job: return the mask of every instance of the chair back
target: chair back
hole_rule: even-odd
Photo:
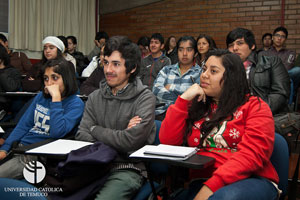
[[[284,199],[284,197],[287,193],[288,184],[288,180],[289,160],[289,151],[287,142],[284,137],[277,133],[275,133],[275,139],[273,152],[271,157],[270,160],[275,168],[279,177],[279,183],[278,185],[280,190],[282,190],[282,194],[280,198],[280,199]]]

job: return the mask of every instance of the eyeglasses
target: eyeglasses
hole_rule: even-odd
[[[273,36],[284,39],[287,37],[284,35],[276,34]]]

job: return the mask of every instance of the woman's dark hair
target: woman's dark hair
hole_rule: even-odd
[[[53,59],[46,62],[43,66],[42,70],[41,70],[42,84],[42,88],[44,88],[45,87],[43,78],[45,72],[47,68],[49,68],[53,67],[53,71],[58,74],[62,76],[64,86],[64,90],[62,94],[62,97],[67,97],[71,95],[76,94],[78,90],[77,81],[75,74],[75,70],[74,67],[71,62],[67,61],[63,58],[59,58],[57,59]],[[46,94],[43,89],[43,94],[45,98],[50,98],[51,96],[50,94]]]
[[[211,105],[214,104],[212,97],[206,97],[206,103],[200,102],[197,101],[197,96],[192,102],[192,104],[188,111],[188,117],[186,121],[187,125],[187,129],[185,135],[185,140],[191,133],[195,122],[203,118],[210,117],[210,121],[204,121],[200,128],[201,136],[200,147],[203,147],[203,143],[205,139],[209,134],[213,128],[217,127],[226,119],[232,119],[233,115],[237,108],[244,104],[248,99],[249,89],[245,70],[242,62],[239,56],[229,52],[228,50],[219,49],[210,51],[207,56],[207,60],[210,56],[214,56],[221,59],[222,64],[225,69],[221,82],[223,85],[217,109],[215,113],[212,113]]]
[[[170,40],[173,38],[175,38],[176,41],[176,37],[175,36],[171,36],[169,37],[168,37],[164,47],[167,53],[170,49]]]
[[[4,66],[5,66],[7,67],[10,63],[10,58],[8,53],[5,47],[1,44],[0,45],[0,59],[2,63],[3,61]]]
[[[68,40],[69,38],[72,42],[72,43],[77,45],[77,40],[75,36],[67,36],[66,40],[67,39]]]
[[[140,45],[144,47],[149,47],[150,42],[150,38],[146,36],[141,36],[143,37],[140,37],[137,43],[137,45]]]
[[[204,34],[200,34],[197,38],[196,42],[198,45],[198,41],[203,38],[205,38],[209,45],[209,49],[205,56],[207,56],[207,54],[208,52],[217,48],[217,46],[215,42],[211,36]],[[197,61],[198,59],[198,63],[201,62],[202,59],[206,59],[201,57],[203,56],[199,53],[198,52]]]
[[[108,39],[104,48],[104,56],[110,56],[114,51],[118,51],[121,55],[122,58],[125,59],[125,63],[126,71],[127,74],[131,72],[135,67],[137,69],[131,74],[129,78],[129,82],[132,82],[135,78],[139,72],[141,63],[141,52],[137,44],[133,43],[128,37],[124,36],[114,36]]]

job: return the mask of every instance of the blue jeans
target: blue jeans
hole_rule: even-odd
[[[264,178],[258,177],[251,177],[231,184],[223,187],[218,190],[211,196],[210,196],[208,200],[250,200],[276,200],[278,195],[277,189],[275,187],[270,181]],[[183,199],[193,199],[199,191],[203,185],[201,181],[195,181],[190,184],[188,193],[188,197]]]
[[[292,69],[288,70],[289,75],[290,77],[293,81],[294,86],[294,90],[297,90],[299,86],[300,82],[300,66],[294,66]]]

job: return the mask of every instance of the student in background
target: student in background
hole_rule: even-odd
[[[31,62],[30,61],[26,55],[27,54],[25,54],[21,52],[13,52],[13,51],[9,49],[8,42],[8,41],[5,35],[1,34],[0,35],[0,44],[2,44],[6,49],[9,55],[10,59],[10,65],[16,68],[20,71],[22,75],[25,75],[31,70],[32,66]]]
[[[173,65],[165,66],[158,74],[153,87],[153,92],[156,97],[157,102],[157,106],[155,112],[157,120],[163,120],[165,116],[167,108],[172,104],[174,104],[178,96],[185,92],[189,87],[195,83],[200,83],[200,79],[201,69],[194,61],[195,56],[197,51],[197,44],[195,39],[191,36],[183,36],[178,40],[177,47],[179,62]]]
[[[48,60],[64,58],[62,52],[64,52],[65,48],[64,44],[61,40],[54,36],[48,36],[42,41],[43,49],[42,58],[40,62],[36,63],[32,68],[32,69],[28,74],[22,81],[22,87],[24,91],[35,92],[40,91],[42,86],[41,79],[41,74],[40,72],[43,66]]]
[[[77,51],[77,40],[75,36],[69,36],[67,37],[68,47],[68,53],[76,59],[76,71],[80,77],[81,75],[81,74],[85,67],[87,66],[84,61],[84,56],[82,52]]]
[[[161,69],[165,66],[170,65],[171,63],[170,59],[163,53],[164,44],[164,40],[163,36],[159,33],[155,33],[151,36],[150,43],[150,49],[151,55],[148,56],[142,59],[141,68],[140,74],[139,75],[144,85],[146,85],[152,90],[154,80],[156,79],[157,75]]]
[[[262,56],[257,54],[256,50],[256,46],[254,34],[250,30],[242,28],[237,28],[228,33],[226,40],[227,47],[229,51],[239,55],[244,64],[244,68],[246,69],[246,73],[250,88],[251,94],[261,97],[270,107],[273,113],[276,114],[282,112],[286,112],[288,109],[288,102],[290,94],[290,79],[288,73],[283,64],[280,58],[272,56]]]
[[[206,57],[206,55],[210,49],[211,50],[216,49],[217,47],[213,38],[208,35],[204,34],[200,34],[197,39],[197,44],[198,54],[196,58],[196,62],[200,67],[204,66]]]
[[[137,43],[137,45],[138,45],[140,49],[142,54],[142,58],[147,57],[150,53],[149,47],[150,43],[150,38],[146,36],[141,36],[143,37],[140,37]]]
[[[105,44],[105,43],[109,38],[108,34],[106,32],[102,31],[98,32],[97,31],[94,42],[95,43],[95,47],[94,48],[87,56],[88,63],[92,61],[93,57],[98,56],[100,53],[101,49]]]
[[[199,147],[198,154],[216,158],[214,165],[211,167],[199,170],[190,170],[190,178],[192,181],[187,199],[203,200],[236,199],[253,199],[262,200],[264,199],[273,200],[277,199],[279,178],[275,169],[270,161],[273,149],[275,133],[273,115],[268,105],[261,99],[250,94],[248,83],[242,61],[239,57],[225,50],[217,50],[211,52],[207,55],[208,59],[203,67],[203,71],[200,77],[200,84],[194,84],[176,100],[175,104],[170,106],[167,112],[166,117],[161,126],[159,135],[160,143],[180,146],[186,144],[192,147]],[[206,181],[201,181],[200,178],[206,178]]]
[[[65,36],[57,36],[57,38],[58,38],[63,42],[64,46],[65,47],[63,52],[62,53],[63,57],[68,61],[70,61],[73,65],[76,73],[77,73],[76,70],[77,66],[76,61],[76,59],[68,53],[68,42]]]
[[[81,75],[83,77],[90,77],[92,73],[93,73],[95,69],[99,67],[99,68],[103,68],[103,63],[104,55],[103,57],[104,49],[105,46],[102,46],[101,50],[98,56],[94,56],[92,60],[89,64],[83,71]]]
[[[262,37],[262,48],[256,51],[258,52],[258,53],[262,51],[268,51],[271,47],[273,43],[272,38],[272,34],[270,33],[265,33]]]
[[[98,89],[99,89],[100,85],[100,81],[105,78],[103,67],[103,66],[98,65],[96,69],[93,72],[80,86],[80,94],[84,95],[88,95],[94,91]]]
[[[0,92],[12,92],[19,91],[21,88],[21,79],[22,79],[20,71],[10,65],[10,58],[6,48],[1,44],[0,45]],[[6,97],[0,96],[0,120],[4,119],[3,118],[9,110],[11,105],[11,101],[10,99]]]
[[[64,137],[68,133],[78,124],[82,116],[84,104],[80,98],[75,95],[78,89],[74,69],[71,63],[62,58],[47,61],[42,69],[43,79],[43,89],[34,99],[32,103],[20,120],[16,127],[6,140],[0,149],[0,160],[4,159],[11,149],[13,142],[18,141],[20,146],[27,145],[51,138],[55,139]],[[0,177],[3,177],[19,179],[23,179],[23,169],[28,162],[37,158],[35,156],[21,155],[15,155],[0,166]]]
[[[273,45],[267,52],[263,52],[263,55],[272,56],[278,56],[281,60],[285,66],[288,71],[289,75],[293,82],[295,91],[299,87],[300,81],[300,66],[295,65],[296,56],[296,52],[292,50],[285,48],[285,44],[288,37],[288,30],[284,27],[278,27],[274,30],[272,39],[273,41]]]
[[[178,58],[176,44],[176,40],[175,36],[170,36],[167,40],[165,46],[165,50],[166,56],[170,58],[171,62],[172,65],[177,63],[178,62]]]

